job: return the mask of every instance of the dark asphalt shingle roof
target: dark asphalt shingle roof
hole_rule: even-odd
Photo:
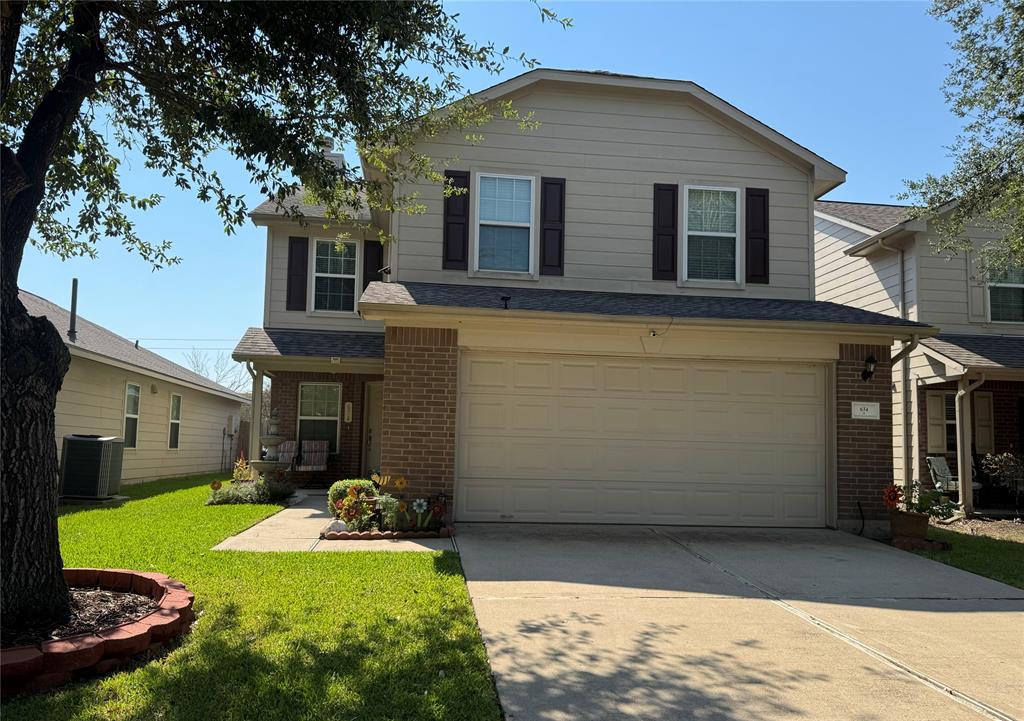
[[[233,354],[235,358],[272,357],[279,356],[361,358],[384,358],[384,333],[375,332],[315,331],[250,327],[236,346]]]
[[[283,202],[286,209],[296,205],[305,218],[314,219],[327,219],[326,206],[317,204],[311,204],[304,202],[304,191],[300,190],[296,193],[287,196]],[[251,217],[272,215],[279,216],[286,215],[278,206],[277,202],[272,199],[268,199],[252,210],[250,214]],[[370,220],[370,214],[365,206],[354,213],[354,219],[359,220]]]
[[[908,219],[912,207],[903,205],[858,203],[854,202],[830,201],[815,201],[816,210],[876,231],[885,230]]]
[[[923,339],[921,343],[966,367],[1024,369],[1024,336],[975,335],[957,334],[941,334],[935,337]]]
[[[510,310],[567,313],[581,313],[612,316],[645,316],[702,319],[812,322],[926,328],[926,325],[830,302],[686,295],[665,295],[461,285],[449,284],[371,282],[359,302],[410,306],[503,309],[502,296],[510,296],[509,306]]]
[[[248,402],[246,398],[229,389],[214,382],[143,347],[136,347],[135,343],[112,332],[78,315],[76,323],[76,338],[72,342],[67,335],[70,323],[70,311],[27,291],[19,290],[19,298],[31,316],[44,316],[55,326],[68,347],[75,347],[152,372],[190,383],[225,394],[230,394]]]

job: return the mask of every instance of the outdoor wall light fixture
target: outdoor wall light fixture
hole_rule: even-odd
[[[873,355],[869,355],[864,362],[864,368],[862,371],[861,376],[862,380],[866,382],[873,377],[877,363],[877,359]]]

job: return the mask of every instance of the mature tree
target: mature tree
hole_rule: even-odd
[[[185,354],[185,362],[187,367],[194,372],[218,384],[237,392],[242,392],[251,388],[251,383],[243,365],[233,360],[227,355],[223,353],[217,353],[212,355],[201,349],[194,347]]]
[[[982,273],[999,275],[1011,268],[1024,266],[1024,5],[1018,0],[1002,0],[1001,4],[985,0],[935,0],[930,13],[949,22],[958,35],[952,47],[957,52],[944,85],[946,97],[956,115],[965,120],[963,130],[952,145],[953,169],[941,176],[929,175],[921,181],[907,181],[908,196],[921,206],[919,213],[935,218],[939,236],[937,250],[954,253],[971,250],[970,240],[962,233],[969,222],[979,222],[993,228],[1006,237],[1004,242],[991,244],[979,252]]]
[[[160,203],[160,195],[135,196],[122,189],[120,160],[131,150],[171,183],[215,204],[228,233],[246,218],[246,203],[224,185],[206,161],[211,151],[223,148],[243,164],[254,184],[298,218],[299,183],[329,202],[341,218],[363,198],[380,208],[408,208],[407,199],[388,197],[386,179],[411,174],[440,178],[431,161],[410,150],[417,137],[486,122],[497,112],[514,115],[507,106],[490,106],[467,97],[459,74],[474,68],[497,74],[509,52],[469,41],[437,0],[418,2],[176,2],[171,0],[23,2],[0,0],[0,153],[2,351],[2,436],[0,614],[6,629],[51,623],[66,616],[68,607],[56,528],[56,458],[53,440],[55,397],[70,361],[60,334],[46,319],[30,317],[18,299],[18,273],[28,241],[59,256],[94,255],[99,238],[115,238],[157,267],[176,262],[168,244],[141,237],[132,223],[132,212]],[[322,138],[361,147],[377,171],[374,183],[360,176],[358,168],[337,166],[324,156]],[[542,7],[541,18],[564,22]]]

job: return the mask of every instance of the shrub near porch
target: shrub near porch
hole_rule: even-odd
[[[4,703],[4,719],[38,721],[62,718],[210,720],[283,719],[500,719],[487,664],[457,557],[454,553],[274,553],[212,552],[211,546],[279,510],[273,505],[204,506],[212,476],[127,486],[130,501],[118,509],[66,510],[59,521],[64,559],[68,566],[99,566],[161,571],[183,580],[196,593],[199,621],[183,644],[164,658],[129,672],[40,696]]]

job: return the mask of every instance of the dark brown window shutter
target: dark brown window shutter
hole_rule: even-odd
[[[746,282],[750,283],[769,284],[769,189],[753,188],[746,188]]]
[[[652,276],[653,280],[676,280],[677,276],[678,220],[678,186],[673,184],[654,184],[653,221],[653,243]]]
[[[380,272],[384,265],[384,260],[383,245],[380,241],[366,240],[363,244],[363,282],[362,287],[364,291],[370,282],[383,280],[383,274]]]
[[[289,237],[288,250],[286,305],[286,311],[305,311],[307,300],[308,259],[309,249],[309,239],[305,237]]]
[[[466,171],[445,171],[445,177],[450,178],[451,185],[455,188],[465,188],[466,192],[444,198],[443,241],[443,269],[467,270],[468,266],[468,250],[470,197],[469,188],[470,174]]]
[[[565,201],[565,178],[541,178],[541,212],[540,275],[564,275]]]

